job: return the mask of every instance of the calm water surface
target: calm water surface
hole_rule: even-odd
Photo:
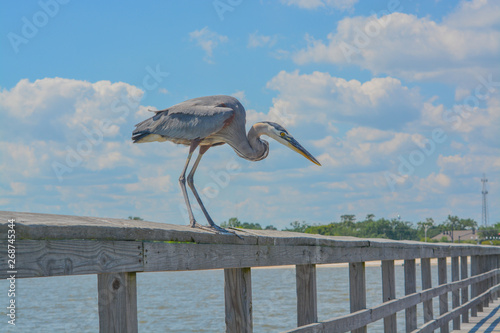
[[[203,271],[148,273],[137,273],[138,312],[139,332],[224,332],[223,270],[209,270]],[[8,283],[0,280],[0,332],[98,332],[97,295],[97,277],[93,275],[81,276],[20,279],[16,281],[16,295],[17,315],[15,327],[8,324],[6,314]],[[291,268],[280,268],[276,269],[252,269],[252,284],[254,332],[278,332],[296,327],[295,269]],[[318,320],[325,320],[349,313],[348,274],[348,267],[327,267],[317,266]],[[382,298],[381,287],[381,268],[366,266],[367,292],[367,306],[371,307],[380,303]],[[399,264],[396,269],[397,297],[404,296],[403,268]],[[383,332],[383,320],[368,326],[368,332]],[[398,314],[398,330],[404,330],[404,311]],[[433,266],[433,286],[437,285],[437,267]],[[422,321],[422,305],[418,309],[419,325]],[[417,285],[420,285],[420,270],[417,268]],[[435,299],[434,311],[437,315],[438,303]]]

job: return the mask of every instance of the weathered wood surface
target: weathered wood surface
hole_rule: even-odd
[[[482,302],[492,294],[496,292],[500,289],[500,285],[497,285],[476,296],[466,303],[455,309],[440,316],[432,321],[429,322],[413,332],[411,333],[417,333],[415,332],[424,333],[430,333],[435,331],[438,327],[442,327],[443,324],[450,322],[454,318],[460,315]]]
[[[226,332],[233,333],[250,333],[253,331],[252,308],[251,268],[239,268],[235,269],[224,269],[224,287],[225,309]]]
[[[438,258],[438,285],[447,285],[447,263],[446,258]],[[439,301],[440,315],[445,315],[448,311],[448,293],[444,293],[439,296]],[[440,333],[449,333],[449,323],[445,322],[440,328]]]
[[[311,324],[287,331],[289,333],[293,332],[296,333],[335,332],[347,332],[359,328],[388,316],[391,314],[398,312],[449,292],[462,288],[466,285],[480,282],[490,278],[496,274],[500,273],[500,269],[496,269],[489,272],[462,280],[439,286],[386,302],[374,307],[358,311],[353,313],[317,323]],[[441,317],[429,322],[430,327],[439,327],[442,323],[447,322],[455,317],[444,317],[451,318],[447,321]],[[469,309],[473,304],[477,304],[477,299],[472,303],[467,303],[464,309]],[[460,315],[465,310],[459,308],[453,313]],[[500,289],[500,285],[491,288],[491,292]],[[441,324],[436,326],[436,323]]]
[[[471,276],[474,276],[479,274],[479,257],[478,255],[474,255],[472,256],[471,257]],[[472,284],[470,288],[471,290],[471,300],[479,294],[479,291],[478,284]],[[471,317],[476,317],[479,309],[479,304],[476,305],[478,306],[473,306],[471,307],[471,311],[470,313]]]
[[[119,332],[134,333],[138,332],[137,309],[136,273],[120,273],[98,274],[98,300],[99,322],[99,332]]]
[[[366,309],[366,289],[365,266],[365,262],[355,262],[349,264],[350,307],[351,313],[356,312],[360,310]],[[367,327],[363,326],[354,330],[353,329],[353,333],[367,333]]]
[[[467,256],[463,256],[461,257],[460,258],[460,275],[462,280],[468,278],[468,258]],[[467,286],[461,289],[461,304],[465,304],[468,300],[469,289]],[[462,322],[464,323],[468,323],[469,321],[469,315],[468,311],[465,311],[462,315]]]
[[[439,296],[444,300],[445,294],[463,288],[472,283],[473,295],[477,296],[463,306],[429,321],[423,328],[441,327],[469,309],[480,308],[497,293],[498,286],[488,289],[489,295],[484,292],[494,281],[500,270],[495,270],[485,274],[480,274],[485,270],[498,266],[500,248],[492,246],[479,246],[467,244],[434,244],[410,241],[396,241],[380,239],[360,239],[352,237],[336,237],[277,231],[235,230],[243,239],[230,235],[222,235],[184,226],[142,221],[9,212],[0,212],[0,246],[6,247],[7,221],[15,218],[16,242],[16,278],[62,275],[99,274],[99,303],[108,303],[109,313],[99,313],[103,321],[102,331],[107,331],[106,327],[116,327],[116,318],[128,313],[132,318],[123,331],[136,331],[137,310],[128,306],[135,303],[135,272],[213,269],[225,268],[226,322],[228,331],[252,332],[252,309],[250,267],[267,266],[296,265],[299,274],[302,269],[307,270],[308,279],[297,280],[298,304],[313,308],[308,323],[317,316],[315,289],[315,275],[314,264],[349,263],[351,275],[353,279],[351,287],[351,309],[354,313],[319,323],[312,323],[294,330],[298,332],[319,332],[359,330],[364,332],[368,323],[390,317],[396,312],[408,309],[408,329],[415,327],[414,310],[416,305]],[[364,261],[383,261],[382,271],[390,277],[390,263],[397,259],[405,259],[405,275],[411,287],[406,289],[409,295],[386,302],[370,309],[366,309]],[[446,266],[445,257],[466,258],[471,255],[473,277],[415,293],[415,258],[422,258],[424,267],[429,258],[438,258],[441,273]],[[109,300],[116,296],[124,297],[125,308],[109,306]],[[0,278],[7,277],[7,256],[0,256]],[[114,297],[109,291],[109,282],[120,290]],[[455,258],[453,276],[457,276],[458,262]],[[123,280],[123,289],[116,283],[117,279]],[[447,279],[440,273],[440,282]],[[384,292],[385,297],[390,297],[391,292]]]
[[[382,292],[383,302],[388,302],[396,299],[396,286],[395,275],[394,260],[385,260],[381,262],[382,280]],[[391,333],[397,333],[397,320],[396,313],[394,313],[384,318],[384,332]]]
[[[421,261],[421,274],[422,290],[424,290],[432,288],[432,284],[431,263],[429,258],[422,258]],[[425,323],[433,319],[433,305],[432,300],[428,300],[423,302],[423,309],[424,323]]]
[[[498,299],[489,304],[491,305],[482,313],[478,313],[477,317],[471,319],[469,323],[463,323],[460,330],[456,331],[453,331],[453,333],[488,332],[494,332],[498,333],[500,330],[500,323],[498,323],[498,318],[499,312],[500,302]]]
[[[412,260],[404,260],[404,268],[405,290],[405,295],[415,294],[416,290],[416,264],[414,259]],[[417,326],[417,310],[416,305],[408,307],[405,312],[406,321],[405,319],[406,327],[406,332],[410,332],[414,330]]]
[[[296,282],[297,304],[297,326],[301,326],[316,322],[318,321],[317,306],[317,294],[316,271],[316,265],[309,264],[305,265],[296,265]]]
[[[454,256],[500,254],[500,248],[492,246],[480,246],[460,244],[433,244],[409,241],[396,241],[380,239],[360,239],[352,237],[336,237],[288,232],[243,230],[236,231],[245,238],[241,240],[233,235],[221,235],[184,226],[133,220],[92,218],[58,215],[6,212],[0,211],[0,231],[6,231],[8,219],[14,218],[16,222],[16,266],[19,278],[44,276],[105,273],[132,271],[166,271],[289,265],[321,264],[403,259],[428,258]],[[7,277],[7,256],[0,256],[0,278]],[[5,246],[5,238],[0,240],[0,246]]]
[[[453,282],[458,281],[460,280],[459,265],[459,257],[452,257],[451,268],[452,280]],[[460,291],[459,289],[452,291],[452,306],[454,309],[460,306]],[[453,319],[453,330],[459,330],[460,328],[460,317],[457,317]]]
[[[252,230],[236,229],[237,233],[244,239],[224,234],[215,234],[201,229],[191,228],[187,226],[125,219],[85,217],[62,215],[16,212],[0,211],[0,234],[6,234],[8,219],[15,218],[17,239],[43,240],[59,240],[78,239],[116,241],[162,241],[187,242],[201,244],[226,244],[249,245],[299,246],[359,248],[369,247],[373,255],[367,255],[366,250],[353,253],[354,259],[350,260],[348,253],[342,262],[353,262],[377,260],[432,258],[460,255],[462,253],[466,255],[478,254],[483,255],[500,253],[500,248],[493,246],[477,246],[469,244],[441,244],[412,241],[398,241],[383,239],[362,239],[354,237],[341,237],[268,230]]]

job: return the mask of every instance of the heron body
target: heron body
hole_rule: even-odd
[[[281,125],[270,122],[259,122],[253,125],[247,135],[245,126],[246,120],[246,114],[243,105],[234,97],[222,95],[193,98],[163,110],[156,111],[154,116],[142,122],[137,124],[132,136],[133,143],[137,143],[170,141],[179,144],[190,146],[188,157],[179,180],[190,218],[190,224],[193,228],[198,226],[192,212],[185,185],[185,174],[194,151],[199,146],[199,154],[187,178],[188,183],[211,227],[219,232],[228,232],[213,223],[200,198],[194,186],[193,176],[203,154],[211,147],[224,144],[231,146],[238,156],[251,161],[258,161],[267,157],[269,152],[269,142],[260,139],[261,135],[266,135],[289,147],[304,156],[315,164],[320,165],[318,161],[293,138]]]

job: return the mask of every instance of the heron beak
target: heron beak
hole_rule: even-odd
[[[286,143],[284,144],[287,146],[291,149],[302,155],[309,160],[319,166],[321,166],[321,165],[317,159],[311,154],[294,139],[294,138],[290,136],[285,138],[284,138]]]

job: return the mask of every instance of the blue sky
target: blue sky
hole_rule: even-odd
[[[483,171],[488,177],[490,221],[499,222],[498,202],[500,167],[500,5],[491,1],[381,1],[359,2],[351,0],[213,1],[90,1],[44,0],[0,3],[1,68],[0,73],[0,190],[0,210],[112,217],[140,216],[153,221],[187,225],[188,221],[177,180],[187,155],[187,148],[170,143],[131,144],[130,137],[135,124],[152,115],[146,109],[162,109],[190,98],[216,94],[237,96],[247,109],[247,129],[258,120],[278,121],[324,165],[320,168],[274,141],[268,158],[257,163],[240,159],[228,145],[209,150],[194,179],[216,224],[236,215],[240,220],[283,228],[296,219],[310,224],[336,222],[342,214],[355,214],[360,221],[370,212],[379,217],[400,217],[414,223],[431,216],[440,223],[450,214],[481,221],[481,178]],[[200,223],[206,223],[199,209],[194,209]]]

